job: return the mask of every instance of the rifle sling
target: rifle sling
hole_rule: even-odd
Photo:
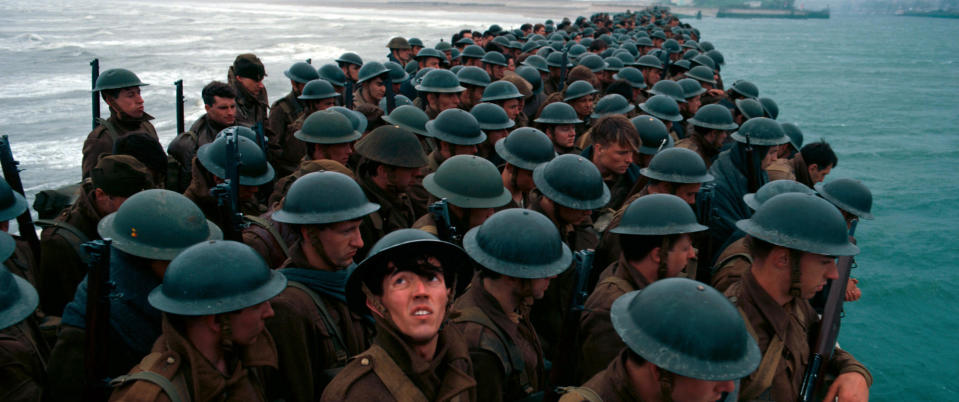
[[[51,219],[37,219],[34,224],[43,228],[52,227],[62,229],[77,239],[74,241],[67,240],[74,249],[76,253],[84,264],[88,264],[89,258],[87,252],[83,249],[82,244],[90,241],[90,239],[78,228],[65,222]]]
[[[290,257],[288,246],[279,232],[266,220],[257,216],[248,215],[244,215],[244,219],[268,231],[268,232],[272,237],[275,242],[279,245],[285,258],[289,259]]]
[[[144,381],[152,383],[157,386],[165,393],[172,402],[192,402],[183,373],[178,370],[172,381],[160,374],[149,370],[159,359],[163,357],[163,353],[156,352],[149,355],[138,365],[143,371],[138,372],[117,377],[110,381],[109,385],[114,388],[122,387],[126,382],[137,381]]]
[[[756,378],[745,388],[740,391],[740,400],[751,400],[758,397],[771,387],[777,369],[782,359],[782,353],[784,349],[784,342],[777,336],[773,336],[756,372]],[[745,313],[741,307],[736,307],[744,320],[746,328],[752,337],[758,340],[757,336]]]
[[[471,307],[460,310],[460,315],[452,320],[455,322],[472,322],[489,329],[497,336],[502,344],[506,346],[507,357],[513,372],[518,376],[521,389],[523,389],[525,393],[529,394],[535,391],[531,385],[528,374],[525,369],[525,361],[521,352],[517,346],[508,335],[491,320],[483,311],[476,307]],[[507,376],[510,374],[508,369]]]
[[[301,282],[289,281],[288,285],[304,292],[311,297],[318,310],[323,321],[333,341],[337,360],[340,366],[345,366],[349,358],[346,347],[346,344],[340,330],[335,324],[324,303],[317,293]]]

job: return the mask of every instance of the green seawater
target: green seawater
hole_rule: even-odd
[[[861,251],[852,275],[860,280],[863,298],[846,306],[839,342],[870,369],[876,382],[871,389],[872,400],[955,400],[959,391],[959,263],[959,105],[959,23],[944,19],[865,16],[835,16],[827,20],[751,20],[717,19],[689,20],[723,53],[727,64],[721,73],[727,86],[737,79],[750,79],[760,88],[760,96],[771,96],[781,108],[779,120],[795,122],[802,128],[807,143],[824,137],[839,155],[839,163],[826,180],[849,176],[863,181],[873,192],[875,220],[860,221],[856,235]]]

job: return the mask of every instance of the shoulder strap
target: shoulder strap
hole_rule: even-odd
[[[98,123],[103,126],[113,142],[117,141],[118,135],[118,131],[113,123],[106,119],[101,118],[97,118]]]
[[[156,372],[150,371],[150,369],[164,354],[156,351],[145,357],[142,362],[138,365],[143,371],[138,372],[117,377],[110,381],[110,387],[117,388],[123,386],[126,382],[141,381],[145,381],[153,384],[159,387],[169,398],[173,402],[191,402],[192,400],[189,394],[185,378],[182,373],[178,370],[172,382],[164,376]]]
[[[244,215],[243,218],[256,225],[268,231],[268,232],[272,237],[275,242],[279,245],[285,258],[289,259],[290,257],[288,246],[279,232],[266,220],[260,217],[251,215]]]
[[[53,227],[65,230],[69,234],[76,238],[76,241],[67,240],[74,249],[77,254],[84,263],[86,263],[89,257],[86,251],[82,248],[82,244],[91,241],[81,230],[74,226],[65,222],[52,219],[38,219],[33,222],[36,225],[44,228],[49,227]]]
[[[569,386],[571,387],[559,387],[558,390],[564,395],[560,397],[560,402],[578,402],[582,401],[593,402],[603,402],[603,399],[593,390],[584,386],[578,387]],[[577,397],[581,399],[572,399]]]
[[[516,374],[518,377],[521,388],[527,395],[535,391],[531,385],[528,374],[525,370],[525,361],[521,352],[511,338],[506,334],[480,309],[476,307],[469,307],[464,309],[460,310],[460,315],[454,319],[454,322],[472,322],[489,329],[495,334],[502,344],[506,346],[506,352],[509,356],[500,357],[503,361],[508,362],[511,368],[505,375]],[[491,348],[493,352],[498,354],[496,348]]]
[[[427,399],[423,393],[396,364],[386,351],[378,345],[374,344],[367,352],[373,359],[373,371],[384,384],[393,396],[397,399],[403,398],[403,400],[411,402],[427,402]]]
[[[609,276],[600,282],[597,287],[601,284],[607,283],[612,284],[621,290],[628,293],[634,290],[636,290],[634,286],[626,280],[622,278],[615,276]]]
[[[324,303],[320,298],[318,294],[307,286],[299,282],[289,281],[288,285],[303,291],[309,295],[312,299],[317,308],[324,323],[333,340],[337,361],[340,366],[345,366],[349,358],[345,344],[344,339],[339,329],[335,324]]]
[[[743,258],[751,264],[753,261],[751,255],[747,253],[735,253],[730,255],[729,255],[719,261],[715,265],[716,269],[723,267],[727,263],[737,258]]]
[[[771,387],[776,371],[782,358],[782,354],[784,347],[783,341],[777,336],[773,336],[756,372],[757,376],[749,385],[740,392],[740,400],[749,400],[754,399]],[[753,327],[749,322],[744,311],[741,307],[737,307],[744,320],[747,330],[754,339],[758,339]]]

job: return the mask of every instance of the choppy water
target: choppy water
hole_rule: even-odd
[[[854,276],[860,279],[864,299],[848,305],[840,342],[870,368],[877,381],[871,391],[874,400],[953,400],[959,391],[957,264],[959,229],[959,50],[959,24],[952,20],[915,18],[835,16],[826,21],[690,20],[726,55],[725,82],[747,77],[781,105],[780,120],[797,122],[809,141],[823,136],[834,145],[841,161],[829,178],[853,177],[863,181],[874,191],[876,220],[861,222],[857,235],[862,251]],[[137,1],[47,2],[17,0],[0,2],[0,134],[10,134],[29,194],[79,180],[80,147],[90,128],[89,60],[100,57],[102,68],[127,67],[152,85],[143,90],[147,111],[158,119],[154,121],[164,145],[175,136],[174,80],[185,79],[187,124],[203,113],[198,91],[211,79],[225,80],[226,70],[236,54],[252,51],[262,57],[269,75],[265,82],[273,100],[290,90],[281,72],[294,61],[312,57],[315,65],[328,62],[345,51],[356,51],[367,60],[385,60],[385,43],[392,35],[418,36],[430,45],[461,27],[479,28],[496,22],[508,28],[534,19],[522,16],[449,10],[405,11],[354,10],[317,6],[216,2]],[[563,16],[541,15],[538,20]]]

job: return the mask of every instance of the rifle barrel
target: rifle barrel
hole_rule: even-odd
[[[185,99],[183,93],[183,80],[182,79],[175,81],[176,91],[176,114],[177,134],[185,132],[184,111],[184,107]]]
[[[92,129],[95,129],[98,125],[98,120],[100,117],[100,104],[99,93],[95,91],[91,92],[92,102]],[[99,59],[94,58],[90,63],[91,69],[91,90],[96,87],[96,82],[99,76]]]
[[[19,174],[20,170],[18,167],[19,162],[14,159],[8,135],[3,135],[0,139],[0,165],[2,165],[2,172],[5,179],[11,188],[22,196],[26,197],[23,185]],[[24,212],[17,217],[20,236],[28,242],[35,260],[39,262],[40,256],[40,243],[35,230],[31,214],[28,207]]]

